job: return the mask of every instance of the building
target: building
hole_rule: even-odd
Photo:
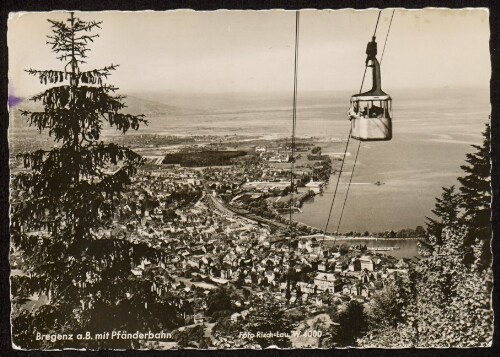
[[[349,267],[349,271],[361,271],[361,261],[358,259],[354,259],[350,262]]]
[[[366,269],[369,271],[374,271],[375,265],[375,264],[372,259],[366,256],[363,256],[359,258],[361,270]]]
[[[327,268],[327,263],[323,261],[321,261],[318,263],[317,270],[319,271],[326,272]]]
[[[314,284],[317,286],[318,290],[324,291],[328,291],[332,293],[334,293],[340,290],[342,283],[336,278],[335,274],[331,273],[320,273],[315,276],[314,280]]]
[[[323,185],[323,182],[321,181],[313,181],[313,178],[311,178],[310,182],[305,185],[305,187],[312,191],[316,194],[320,193]]]
[[[345,263],[337,263],[335,266],[335,267],[334,271],[340,273],[341,273],[348,268],[348,265]]]

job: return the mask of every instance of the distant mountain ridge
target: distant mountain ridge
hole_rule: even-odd
[[[288,127],[291,122],[293,93],[284,92],[280,93],[182,93],[158,92],[139,92],[127,94],[124,101],[127,106],[122,112],[133,114],[144,114],[149,125],[141,127],[137,134],[150,134],[175,133],[185,135],[216,134],[288,134]],[[299,92],[298,101],[298,124],[302,133],[313,126],[326,128],[307,135],[319,135],[328,132],[336,133],[342,132],[346,126],[346,112],[349,106],[349,100],[352,93],[347,91],[337,92],[326,91],[314,92]],[[429,98],[439,101],[432,105],[442,105],[449,102],[450,109],[463,108],[459,111],[467,111],[467,103],[482,100],[487,104],[488,91],[453,88],[437,89],[420,89],[390,90],[395,117],[401,110],[412,110],[423,115],[422,103],[429,102]],[[34,110],[41,110],[41,104],[25,100],[11,109],[14,118],[9,131],[15,135],[32,133],[37,134],[36,129],[28,127],[25,118],[21,117],[19,109]],[[104,126],[104,135],[117,133],[114,129]],[[427,111],[435,112],[437,108],[428,108]],[[402,119],[398,114],[395,122]]]
[[[140,98],[136,96],[127,96],[124,100],[126,106],[123,110],[124,113],[131,114],[144,114],[149,123],[147,126],[157,128],[161,124],[157,122],[163,118],[175,118],[184,115],[185,113],[181,108],[146,99]],[[33,102],[25,98],[21,103],[10,109],[11,114],[10,117],[11,122],[10,123],[11,129],[14,134],[19,131],[31,130],[25,117],[21,116],[20,110],[37,111],[43,110],[42,104],[39,102]]]

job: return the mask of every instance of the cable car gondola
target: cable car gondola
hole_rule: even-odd
[[[353,95],[351,98],[351,107],[347,114],[351,123],[352,131],[351,136],[356,139],[362,141],[387,141],[392,139],[391,97],[381,89],[381,80],[380,65],[376,57],[377,53],[377,44],[372,36],[372,41],[368,43],[366,51],[367,56],[366,63],[366,67],[372,67],[372,89],[366,92]]]

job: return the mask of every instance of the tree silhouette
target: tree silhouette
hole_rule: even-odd
[[[442,230],[446,227],[462,224],[467,228],[463,243],[464,250],[464,262],[470,266],[476,259],[473,249],[481,241],[482,251],[480,256],[479,269],[484,269],[491,265],[491,251],[490,247],[491,235],[491,194],[490,131],[490,127],[487,123],[483,136],[483,146],[471,145],[476,149],[476,153],[467,153],[466,158],[467,164],[460,166],[467,175],[457,178],[461,184],[459,192],[455,192],[454,186],[443,188],[442,198],[436,198],[436,206],[432,212],[439,219],[427,218],[427,232],[430,240],[434,240],[437,245],[443,244],[442,237]]]
[[[141,157],[126,147],[99,141],[104,122],[124,133],[131,129],[137,130],[145,121],[142,115],[123,114],[124,97],[113,94],[119,89],[104,82],[117,65],[110,65],[99,69],[83,70],[90,44],[99,36],[92,31],[100,27],[101,22],[84,22],[71,13],[66,21],[51,21],[52,34],[46,42],[64,65],[63,70],[26,70],[29,74],[38,77],[41,83],[51,87],[29,99],[42,104],[43,111],[20,111],[30,124],[40,132],[45,131],[54,139],[56,145],[49,151],[41,150],[20,154],[27,171],[15,175],[12,187],[18,192],[18,199],[12,203],[11,232],[13,247],[23,259],[25,276],[12,277],[12,292],[14,296],[47,296],[48,303],[30,312],[16,306],[13,311],[13,342],[24,348],[40,348],[41,342],[35,339],[36,332],[47,333],[71,333],[80,331],[101,332],[105,329],[125,330],[146,327],[157,330],[175,323],[176,312],[168,303],[164,281],[153,273],[139,278],[131,274],[131,269],[147,259],[152,262],[166,261],[162,254],[144,243],[134,244],[127,239],[108,237],[119,198],[142,161]],[[131,347],[131,340],[74,341],[47,343],[50,348],[86,346]],[[159,309],[165,320],[159,322]]]
[[[333,319],[338,323],[331,328],[332,336],[331,340],[332,346],[327,347],[340,347],[357,346],[357,338],[362,336],[367,326],[367,323],[363,304],[355,300],[351,300],[342,310],[335,313]]]
[[[231,295],[230,291],[226,288],[222,286],[216,290],[211,293],[208,297],[207,306],[207,315],[211,316],[218,312],[225,312],[229,314],[233,311],[233,305],[231,299]]]
[[[388,326],[371,332],[361,341],[367,346],[378,347],[467,347],[490,346],[493,334],[493,313],[491,303],[492,275],[490,247],[491,230],[490,221],[490,198],[491,200],[489,150],[490,144],[490,130],[488,125],[484,134],[483,146],[474,146],[478,151],[474,154],[467,154],[468,165],[461,166],[467,175],[458,179],[462,185],[458,194],[453,187],[443,189],[442,197],[437,199],[436,208],[432,211],[440,220],[428,219],[428,242],[419,242],[421,258],[415,270],[411,269],[409,282],[406,286],[407,292],[403,294],[401,315],[405,320],[394,327]]]
[[[409,279],[398,293],[395,303],[401,306],[401,310],[395,309],[391,312],[398,317],[393,324],[377,324],[358,342],[365,347],[394,347],[405,348],[410,347],[455,348],[491,346],[493,331],[493,313],[491,303],[491,267],[480,270],[478,264],[481,260],[480,256],[482,243],[480,242],[474,246],[474,261],[470,266],[464,263],[464,248],[462,243],[467,230],[465,226],[455,225],[451,227],[445,227],[442,231],[442,243],[438,246],[434,240],[430,245],[432,249],[421,250],[422,257],[415,270],[410,270]],[[386,301],[388,308],[393,305]]]
[[[491,165],[490,160],[491,138],[490,140],[491,131],[488,123],[483,134],[483,146],[471,145],[476,149],[476,153],[470,153],[465,156],[467,164],[460,167],[465,171],[466,175],[458,178],[462,186],[460,188],[462,195],[463,201],[461,206],[465,212],[464,216],[468,229],[468,233],[465,239],[464,243],[467,249],[465,260],[466,264],[471,264],[474,259],[472,247],[477,239],[483,243],[483,250],[481,256],[481,268],[488,267],[491,263],[491,251],[490,244],[492,231],[491,230]]]
[[[461,202],[461,198],[459,193],[455,191],[455,185],[448,188],[444,187],[443,188],[442,198],[436,198],[436,204],[432,212],[438,219],[427,217],[427,231],[430,240],[434,240],[437,245],[442,245],[442,231],[447,226],[457,224],[459,220],[459,206]]]

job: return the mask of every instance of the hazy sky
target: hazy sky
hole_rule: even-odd
[[[88,69],[113,63],[121,65],[110,79],[122,92],[163,91],[195,92],[290,91],[293,86],[293,71],[295,24],[295,11],[231,11],[201,12],[179,10],[166,12],[83,12],[76,15],[82,19],[103,21],[100,37],[91,47]],[[479,9],[463,10],[398,10],[395,14],[382,65],[383,89],[390,93],[391,88],[422,87],[489,86],[490,71],[488,11]],[[363,74],[366,43],[370,40],[379,10],[344,10],[328,11],[302,10],[300,17],[299,70],[298,84],[299,91],[320,90],[344,90],[357,91]],[[47,18],[63,20],[67,13],[38,13],[11,14],[8,24],[9,70],[10,87],[18,96],[33,94],[45,88],[22,70],[29,68],[42,69],[62,69],[63,65],[58,61],[45,43],[50,30]],[[382,12],[377,35],[380,56],[392,11],[387,9]]]

